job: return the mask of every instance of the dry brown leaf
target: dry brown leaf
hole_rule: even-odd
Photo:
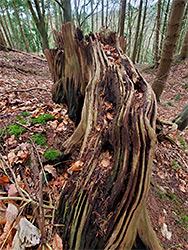
[[[4,203],[2,203],[4,202],[0,200],[0,224],[5,224],[6,222],[6,217],[5,219],[6,213],[6,207]]]
[[[3,186],[7,185],[10,181],[8,177],[4,175],[4,177],[3,175],[0,179],[0,184]]]
[[[51,174],[52,174],[52,175],[55,179],[57,177],[57,173],[55,167],[54,169],[53,165],[45,165],[44,168],[44,170]]]
[[[65,128],[64,122],[63,122],[59,124],[56,130],[56,131],[61,132],[62,132],[66,129]]]
[[[8,160],[11,165],[17,158],[16,154],[12,151],[8,154]]]
[[[112,119],[114,118],[112,114],[108,112],[107,114],[107,118],[110,120],[114,120]]]
[[[105,159],[102,159],[101,163],[100,163],[102,167],[108,167],[110,164],[110,160],[107,158],[103,158]]]
[[[53,250],[63,250],[63,244],[62,240],[58,234],[56,233],[54,236],[53,240],[52,245]]]
[[[69,171],[77,171],[81,170],[84,163],[83,162],[79,160],[80,161],[77,161],[71,165],[72,166],[68,169],[66,170]]]
[[[13,197],[18,195],[18,191],[15,185],[16,184],[10,184],[8,192],[8,197]]]
[[[50,121],[46,124],[49,124],[52,128],[53,129],[55,130],[56,129],[58,125],[58,121],[56,120],[52,121]]]

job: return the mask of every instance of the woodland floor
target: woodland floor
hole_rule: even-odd
[[[52,82],[45,58],[34,57],[30,55],[17,52],[0,52],[0,157],[0,197],[9,197],[8,201],[10,202],[12,196],[17,197],[21,195],[15,187],[15,181],[29,194],[32,199],[41,198],[48,201],[46,204],[52,205],[56,209],[61,191],[69,175],[65,170],[70,167],[74,167],[74,155],[66,162],[59,164],[52,165],[49,159],[50,155],[44,153],[50,149],[61,150],[63,142],[71,135],[74,130],[74,123],[68,118],[66,106],[54,104],[51,99],[51,92]],[[188,249],[188,133],[188,128],[181,132],[177,131],[169,134],[175,144],[172,144],[168,141],[164,141],[156,145],[156,149],[153,168],[151,186],[147,202],[147,208],[155,231],[162,244],[164,249]],[[171,69],[166,88],[163,93],[161,99],[161,103],[158,107],[158,116],[162,119],[170,121],[183,110],[188,101],[188,61],[173,65]],[[59,244],[59,249],[61,249],[61,242],[57,243],[59,239],[55,233],[57,228],[53,225],[54,212],[45,208],[44,212],[45,220],[41,220],[41,226],[47,225],[41,236],[45,236],[51,246]],[[0,201],[0,244],[6,246],[11,246],[11,237],[7,235],[5,228],[7,222],[5,218],[7,203]],[[39,171],[39,164],[43,165],[47,179],[43,180],[43,193],[39,195],[40,184],[35,179],[36,174],[35,170]],[[142,72],[147,81],[152,84],[155,74],[151,69],[146,69],[147,65],[136,65]],[[35,221],[35,216],[30,206],[26,206],[21,215],[31,221]],[[11,202],[19,208],[24,205],[24,200]],[[14,171],[16,180],[12,180],[5,175],[12,176],[11,170]],[[9,240],[9,245],[4,244],[6,236]],[[39,162],[33,166],[32,161]],[[52,153],[52,158],[57,151]],[[4,208],[4,213],[1,212]]]

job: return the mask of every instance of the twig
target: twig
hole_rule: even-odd
[[[34,87],[29,89],[25,89],[11,90],[7,91],[4,93],[0,95],[1,96],[3,96],[10,93],[15,92],[27,92],[35,90],[43,90],[47,92],[49,92],[47,89],[39,87]]]
[[[14,122],[17,124],[21,126],[30,131],[32,131],[30,128],[25,125],[20,123],[21,122]]]

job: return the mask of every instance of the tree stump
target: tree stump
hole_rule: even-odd
[[[57,34],[58,48],[45,51],[54,83],[52,93],[54,101],[67,103],[70,116],[78,125],[74,133],[64,144],[65,154],[73,152],[76,148],[79,149],[78,162],[82,170],[73,173],[63,190],[57,213],[57,220],[64,225],[61,232],[65,249],[130,249],[138,247],[138,239],[142,242],[142,246],[155,250],[161,249],[156,236],[152,228],[145,206],[145,202],[148,192],[154,151],[156,140],[156,110],[157,106],[154,93],[149,85],[135,68],[129,58],[125,55],[120,47],[118,38],[115,33],[116,46],[112,47],[103,44],[99,36],[91,34],[84,38],[80,29],[74,27],[70,22],[62,26],[62,32]]]

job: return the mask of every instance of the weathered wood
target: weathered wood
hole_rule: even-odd
[[[188,126],[188,103],[186,106],[180,114],[175,118],[174,118],[173,122],[174,122],[178,125],[178,129],[182,131],[183,130]]]
[[[150,180],[156,137],[155,131],[156,125],[156,100],[152,89],[135,68],[130,60],[121,50],[116,33],[116,52],[119,58],[119,63],[110,60],[99,37],[90,34],[85,41],[83,38],[82,32],[69,23],[63,25],[61,38],[63,42],[60,49],[45,51],[48,60],[50,69],[55,83],[53,87],[53,100],[67,102],[71,116],[77,111],[68,98],[73,98],[78,104],[78,90],[83,99],[81,119],[74,133],[64,144],[65,154],[71,153],[77,148],[79,152],[78,160],[83,162],[82,170],[74,173],[69,179],[62,193],[56,219],[65,225],[61,230],[65,249],[131,249],[136,242],[138,234],[145,245],[151,249],[156,250],[161,249],[155,234],[151,229],[150,221],[145,208],[145,200],[147,196]],[[149,239],[145,232],[150,232]]]

